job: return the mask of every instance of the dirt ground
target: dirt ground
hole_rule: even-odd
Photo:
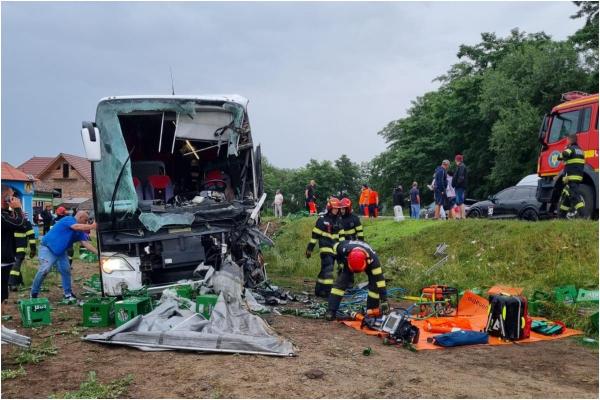
[[[580,345],[572,339],[519,345],[470,347],[412,353],[406,349],[384,346],[380,339],[364,335],[340,324],[289,316],[266,316],[267,321],[282,335],[292,340],[299,350],[296,357],[286,358],[240,355],[214,355],[179,352],[143,352],[134,349],[83,342],[79,337],[94,330],[81,328],[81,307],[55,305],[61,296],[60,288],[52,288],[48,296],[53,304],[53,325],[36,329],[21,328],[14,296],[2,308],[2,313],[13,315],[13,320],[4,322],[5,326],[32,337],[34,345],[51,337],[59,353],[40,363],[24,365],[27,375],[2,382],[1,394],[2,398],[47,398],[51,395],[77,389],[90,371],[96,371],[98,380],[105,383],[132,373],[134,380],[125,396],[132,398],[412,398],[418,397],[431,398],[598,398],[598,352]],[[2,344],[2,369],[18,368],[13,359],[19,350],[12,346]],[[90,264],[75,263],[74,276],[91,275],[94,271]],[[324,375],[317,379],[306,377],[307,371],[318,368]],[[364,356],[361,351],[370,346],[374,352],[369,356]],[[75,293],[81,292],[80,285],[75,283]]]

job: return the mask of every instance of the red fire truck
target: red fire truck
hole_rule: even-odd
[[[585,206],[582,216],[588,217],[598,217],[598,192],[599,164],[598,153],[599,149],[598,126],[598,94],[589,95],[581,92],[569,92],[562,95],[563,102],[553,108],[551,114],[545,116],[539,134],[539,140],[541,144],[537,171],[540,178],[537,191],[537,199],[541,202],[546,204],[548,211],[552,212],[557,209],[557,203],[563,187],[562,179],[564,163],[558,159],[559,154],[567,147],[567,134],[576,133],[579,145],[585,154],[584,179],[580,189],[585,201]]]

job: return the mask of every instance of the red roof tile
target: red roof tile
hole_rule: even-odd
[[[34,156],[19,166],[18,168],[26,174],[30,174],[36,177],[38,176],[40,172],[47,168],[50,163],[56,158],[54,157],[38,157]]]
[[[74,155],[62,153],[58,155],[60,156],[62,155],[64,159],[76,169],[90,184],[92,180],[91,165],[90,161],[86,158]]]
[[[7,162],[2,162],[1,173],[1,180],[23,181],[27,181],[32,182],[36,180],[32,177],[34,176],[29,175],[14,167]]]

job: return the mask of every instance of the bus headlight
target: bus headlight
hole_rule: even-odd
[[[110,274],[114,271],[133,271],[134,269],[124,258],[112,256],[113,257],[102,258],[101,261],[102,269],[104,273]]]

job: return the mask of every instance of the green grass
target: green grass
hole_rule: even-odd
[[[1,380],[3,381],[11,379],[14,379],[18,377],[25,376],[26,374],[26,370],[21,366],[20,365],[18,369],[3,369],[1,372]]]
[[[501,284],[524,288],[524,293],[529,296],[535,290],[550,291],[557,286],[573,284],[578,288],[598,289],[598,223],[591,221],[542,221],[534,223],[519,221],[494,221],[484,220],[442,221],[410,220],[398,223],[390,219],[364,221],[366,239],[379,254],[389,287],[402,287],[417,295],[421,288],[433,284],[445,284],[461,289],[488,288],[495,284]],[[306,289],[310,287],[303,279],[315,280],[320,268],[320,261],[317,250],[309,261],[304,257],[305,249],[316,218],[311,217],[294,220],[284,220],[284,224],[275,239],[276,245],[264,253],[270,279],[277,284]],[[448,262],[428,275],[427,271],[437,260],[433,253],[439,243],[447,243]],[[364,274],[358,280],[364,280]]]
[[[121,378],[112,381],[106,384],[101,383],[97,379],[95,371],[90,371],[86,380],[80,384],[80,388],[76,391],[64,392],[51,398],[74,399],[103,399],[122,398],[127,392],[131,383],[133,382],[133,375],[129,374]]]
[[[48,339],[37,346],[33,346],[27,349],[19,350],[15,357],[15,362],[20,365],[27,364],[36,364],[44,361],[47,357],[56,355],[59,352],[50,339]]]

